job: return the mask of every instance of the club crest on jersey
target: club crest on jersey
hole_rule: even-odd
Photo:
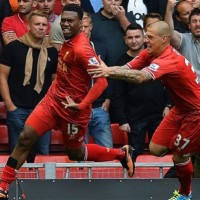
[[[160,66],[156,64],[153,63],[149,65],[151,66],[147,67],[153,71],[157,71]]]
[[[98,60],[94,57],[93,57],[89,59],[89,64],[99,64]]]

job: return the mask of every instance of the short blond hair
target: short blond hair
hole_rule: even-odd
[[[172,33],[172,31],[169,26],[165,21],[159,21],[155,22],[151,24],[147,27],[147,30],[152,28],[155,29],[156,29],[156,33],[161,36],[166,36],[170,38],[168,39],[171,39]]]
[[[87,12],[84,11],[82,21],[83,19],[87,19],[91,22],[89,23],[92,23],[91,14]]]
[[[31,12],[28,18],[29,23],[35,15],[36,16],[45,17],[48,21],[48,15],[39,10],[35,10]]]

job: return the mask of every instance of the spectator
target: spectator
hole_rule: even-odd
[[[87,132],[85,140],[86,143],[88,143],[88,136],[90,135],[94,140],[97,144],[107,147],[113,147],[112,133],[111,130],[109,112],[108,114],[110,103],[110,95],[109,86],[101,95],[98,99],[93,102],[92,107],[92,111],[90,115],[90,120],[88,125]],[[90,38],[92,27],[91,16],[89,13],[85,13],[82,22],[82,30],[86,35],[90,40]],[[97,54],[101,56],[101,59],[106,60],[106,52],[104,47],[103,44],[99,43],[96,42],[95,44],[91,41],[90,41],[92,45],[97,53]],[[94,84],[94,80],[92,80],[91,85],[92,87]]]
[[[150,145],[150,150],[153,155],[162,156],[170,151],[173,155],[173,160],[180,185],[178,191],[174,191],[173,196],[170,200],[186,200],[192,198],[192,182],[193,166],[191,160],[190,155],[195,153],[200,152],[200,114],[200,86],[198,77],[193,68],[192,64],[183,56],[170,45],[172,34],[171,30],[167,23],[163,21],[158,21],[147,27],[146,37],[145,40],[147,47],[146,49],[141,51],[137,57],[125,65],[121,67],[120,66],[108,67],[102,62],[99,64],[90,64],[89,66],[95,67],[88,70],[89,74],[94,78],[103,77],[107,77],[120,79],[139,84],[148,81],[160,79],[170,92],[174,103],[174,107],[170,112],[163,120],[154,133]],[[199,22],[197,14],[195,8],[191,13],[191,21],[195,23]],[[195,34],[199,34],[198,30]]]
[[[191,33],[179,33],[178,31],[174,30],[174,26],[172,17],[170,18],[165,19],[168,24],[169,24],[171,29],[172,29],[173,33],[171,41],[172,46],[174,47],[191,62],[198,76],[199,79],[200,77],[200,62],[199,58],[200,44],[200,34],[198,31],[199,24],[198,23],[200,20],[200,10],[199,8],[195,8],[190,14],[189,19],[189,26]],[[169,0],[169,2],[172,2],[174,0]]]
[[[124,8],[121,6],[122,0],[116,1],[102,0],[103,6],[104,7],[100,9],[100,11],[91,15],[92,19],[93,27],[91,35],[91,39],[94,43],[97,42],[105,44],[105,47],[108,53],[107,59],[105,62],[109,65],[114,65],[117,59],[121,54],[127,50],[127,46],[125,44],[123,39],[124,35],[124,32],[126,28],[131,22],[135,22],[134,15],[133,17],[132,13],[125,12]],[[112,113],[112,100],[111,98],[110,116],[111,122],[116,122],[115,117]],[[112,95],[113,86],[112,81],[108,79],[108,81],[110,89],[110,95]]]
[[[53,10],[55,5],[55,1],[57,0],[36,0],[37,2],[37,9],[42,11],[43,13],[48,15],[48,17],[50,25],[52,25],[52,24],[58,17],[59,16],[55,14]]]
[[[7,121],[10,151],[13,151],[17,143],[19,135],[23,129],[26,120],[39,101],[43,98],[52,82],[52,78],[56,71],[57,61],[57,52],[55,48],[47,46],[46,43],[40,44],[40,43],[44,38],[43,34],[46,30],[48,25],[44,19],[43,21],[45,15],[35,11],[32,15],[36,16],[29,23],[29,31],[23,36],[5,46],[5,48],[2,52],[0,62],[0,69],[1,73],[0,80],[0,84],[1,94],[7,110]],[[27,160],[33,163],[35,154],[49,154],[49,148],[51,136],[51,132],[48,132],[37,142],[33,149],[33,153]]]
[[[194,177],[196,178],[200,178],[200,154],[195,154],[194,157]],[[188,0],[193,6],[193,8],[200,8],[200,0]]]
[[[167,5],[165,19],[165,21],[168,21],[172,19],[175,25],[174,24],[174,29],[179,32],[181,33],[185,33],[190,32],[189,25],[189,16],[193,8],[192,4],[186,0],[182,0],[177,3],[176,4],[176,0],[170,0]],[[173,16],[173,10],[174,12],[174,18],[172,18]]]
[[[92,16],[91,14],[92,18],[93,27],[91,35],[91,39],[93,42],[97,41],[105,44],[108,52],[108,58],[107,63],[110,65],[114,65],[116,61],[117,57],[119,57],[122,53],[123,52],[127,50],[127,46],[125,44],[123,39],[124,35],[124,31],[128,25],[132,22],[135,22],[134,16],[130,13],[125,12],[125,11],[122,6],[120,6],[122,2],[122,0],[116,1],[117,2],[107,0],[103,0],[103,8],[97,13],[93,13]]]
[[[61,16],[59,16],[52,25],[50,33],[50,44],[53,46],[59,51],[65,39],[64,40],[64,36],[62,30],[60,26]],[[81,5],[81,1],[79,0],[61,0],[63,6],[65,5],[72,4],[76,4],[80,6]]]
[[[19,10],[17,14],[4,18],[3,22],[2,23],[2,30],[3,40],[5,45],[12,41],[18,39],[16,38],[20,37],[28,31],[28,26],[27,28],[28,21],[28,17],[30,13],[36,5],[36,4],[35,0],[20,0],[18,1],[19,5]]]
[[[107,59],[108,54],[107,56],[108,53],[105,47],[105,45],[97,41],[92,41],[91,38],[91,33],[93,26],[91,18],[91,14],[86,12],[84,12],[84,14],[82,22],[82,30],[90,41],[90,43],[93,47],[97,53],[99,55],[100,55],[102,60],[106,61],[108,58]]]
[[[34,0],[20,0],[18,1],[19,5],[19,11],[16,15],[8,17],[6,17],[3,21],[2,27],[2,31],[4,43],[5,45],[12,41],[17,39],[19,37],[23,36],[28,30],[28,17],[32,10],[36,8],[37,2]],[[48,27],[45,40],[49,41],[49,31],[50,27],[48,24]]]
[[[59,53],[59,59],[56,77],[44,98],[40,102],[29,117],[26,122],[24,129],[19,138],[19,141],[16,147],[9,157],[1,176],[0,191],[0,198],[4,198],[8,199],[8,190],[10,185],[16,178],[16,169],[18,170],[24,162],[31,147],[40,136],[44,134],[47,130],[55,128],[62,131],[64,146],[67,154],[71,160],[76,160],[80,161],[84,160],[93,161],[100,161],[98,162],[118,159],[128,171],[129,176],[132,177],[134,172],[134,166],[131,158],[132,152],[132,148],[127,145],[119,149],[108,148],[95,144],[84,144],[84,139],[91,111],[91,104],[103,91],[107,87],[107,82],[105,78],[97,78],[92,88],[88,92],[88,86],[92,78],[88,75],[87,70],[89,68],[88,63],[98,63],[98,58],[84,33],[81,33],[81,22],[83,15],[83,11],[80,6],[74,4],[70,4],[64,6],[61,16],[61,25],[65,39],[65,40]],[[43,19],[47,24],[47,19]]]
[[[137,156],[143,153],[145,148],[145,139],[147,132],[149,141],[151,140],[153,134],[163,118],[165,116],[169,113],[172,104],[170,100],[169,95],[161,82],[159,80],[140,84],[134,84],[123,81],[115,81],[115,84],[113,98],[113,111],[115,115],[120,126],[118,127],[122,130],[128,132],[128,139],[129,143],[135,150],[135,160]],[[140,51],[144,49],[144,35],[142,27],[138,24],[136,25],[129,25],[126,30],[125,37],[124,37],[126,45],[129,47],[128,51],[120,56],[117,62],[117,66],[121,66],[129,62],[138,55]]]

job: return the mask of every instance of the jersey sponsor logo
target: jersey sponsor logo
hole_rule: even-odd
[[[98,60],[94,57],[90,58],[88,62],[90,63],[88,64],[99,64]]]
[[[68,50],[63,57],[63,60],[66,60],[68,54],[69,54]]]
[[[153,63],[151,64],[150,65],[148,68],[153,71],[157,71],[160,66],[156,64]]]
[[[59,59],[58,57],[58,63],[57,67],[63,71],[63,72],[67,72],[67,66],[60,57]]]

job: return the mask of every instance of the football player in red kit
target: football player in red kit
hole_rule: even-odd
[[[147,81],[152,81],[158,79],[162,80],[163,83],[171,94],[175,106],[163,120],[155,132],[150,143],[150,149],[151,153],[157,156],[162,156],[171,150],[173,154],[173,160],[180,185],[179,190],[174,192],[174,196],[169,200],[187,200],[191,199],[191,183],[193,171],[193,167],[191,162],[190,155],[200,151],[200,86],[198,78],[190,62],[183,56],[170,46],[171,31],[167,23],[163,21],[151,23],[147,29],[145,41],[147,46],[137,57],[125,65],[121,66],[107,67],[102,61],[101,64],[91,65],[96,67],[88,70],[89,74],[93,75],[94,78],[99,77],[106,77],[120,79],[136,83],[141,83]]]
[[[89,41],[83,32],[81,32],[81,20],[83,16],[83,11],[80,6],[73,4],[69,4],[64,7],[61,16],[61,23],[60,23],[65,39],[66,39],[59,53],[57,72],[56,77],[46,95],[37,106],[27,120],[23,131],[19,137],[18,143],[14,150],[11,154],[2,173],[0,187],[0,199],[8,199],[8,193],[9,185],[16,179],[16,172],[22,165],[25,161],[29,153],[32,146],[37,140],[41,136],[50,129],[57,129],[61,130],[63,137],[65,150],[70,159],[79,161],[83,160],[92,161],[100,161],[119,160],[124,168],[126,168],[130,177],[132,177],[134,173],[134,167],[132,159],[132,147],[125,145],[124,147],[117,149],[108,148],[93,144],[84,144],[85,135],[90,116],[92,102],[98,98],[107,86],[107,82],[105,78],[98,78],[96,79],[93,87],[88,91],[89,85],[91,81],[91,77],[87,74],[87,69],[92,68],[87,64],[98,64],[98,59]]]

